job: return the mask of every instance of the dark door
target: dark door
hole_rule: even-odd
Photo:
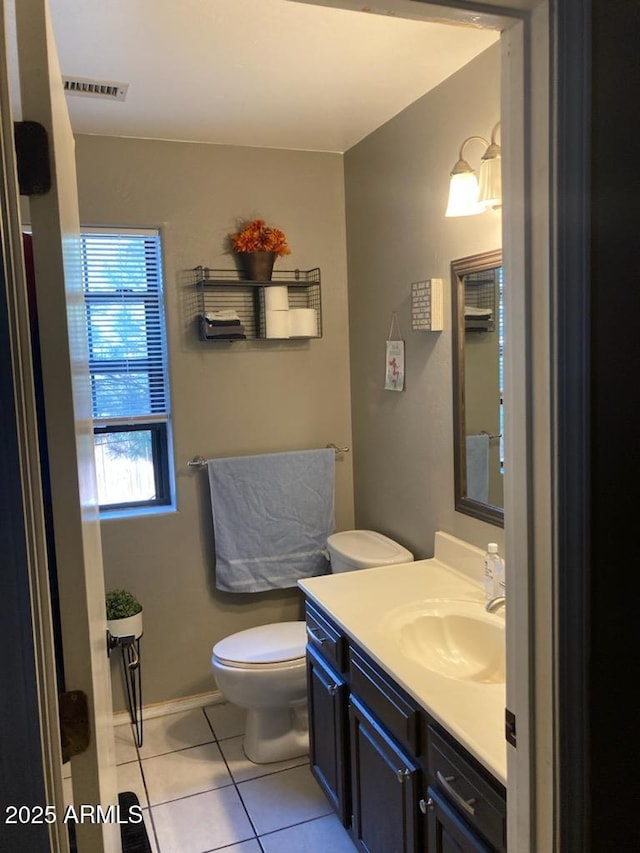
[[[350,821],[346,711],[348,689],[345,680],[324,662],[310,647],[307,654],[310,742],[310,761],[311,771],[344,825],[348,826]]]
[[[359,849],[368,853],[406,853],[419,850],[418,815],[419,770],[413,760],[390,738],[357,700],[352,697],[349,708],[350,720],[353,818],[352,836]]]

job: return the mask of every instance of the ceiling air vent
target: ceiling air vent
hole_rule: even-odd
[[[76,77],[74,78],[64,76],[63,83],[65,93],[75,95],[100,98],[120,101],[124,101],[130,84],[118,82]]]

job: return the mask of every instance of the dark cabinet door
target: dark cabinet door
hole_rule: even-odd
[[[351,740],[352,793],[353,820],[352,825],[352,837],[359,849],[368,853],[413,853],[419,849],[418,792],[419,786],[417,765],[384,731],[357,699],[352,696],[349,708]]]
[[[310,763],[311,771],[344,825],[348,827],[351,813],[349,801],[347,736],[347,685],[342,676],[329,667],[313,649],[307,647],[308,694],[310,745]]]
[[[429,787],[426,808],[428,835],[428,853],[494,853],[494,848],[487,844],[468,827],[460,815],[448,803],[445,798]]]

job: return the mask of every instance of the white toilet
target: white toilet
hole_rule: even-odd
[[[244,630],[229,636],[214,645],[211,661],[212,669],[218,687],[227,700],[247,711],[244,740],[244,753],[254,763],[271,763],[303,755],[308,751],[308,720],[306,690],[306,630],[304,621],[268,624]],[[327,541],[332,573],[414,561],[413,555],[405,548],[382,534],[369,530],[353,530],[332,534]]]

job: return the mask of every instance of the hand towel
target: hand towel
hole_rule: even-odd
[[[466,440],[466,497],[484,503],[488,503],[489,477],[489,437],[486,433],[476,435],[467,435]]]

